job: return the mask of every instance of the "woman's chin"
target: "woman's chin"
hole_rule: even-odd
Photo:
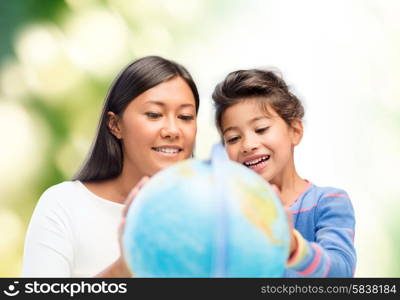
[[[153,155],[153,159],[152,166],[151,170],[153,170],[154,174],[179,162],[187,159],[191,158],[191,155],[185,152],[180,152],[182,153],[178,153],[178,155],[166,155],[157,153],[155,158]]]
[[[172,160],[170,161],[164,161],[155,163],[153,168],[151,168],[155,171],[154,174],[175,164],[182,160]]]

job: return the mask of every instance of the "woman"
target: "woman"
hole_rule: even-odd
[[[124,261],[118,242],[118,228],[123,226],[124,221],[123,216],[129,203],[124,204],[130,191],[130,199],[144,183],[147,176],[151,176],[162,169],[191,156],[195,142],[196,130],[196,118],[199,106],[199,95],[193,79],[184,67],[174,62],[155,56],[150,56],[139,59],[127,66],[114,81],[106,98],[97,133],[90,153],[82,168],[72,181],[64,182],[49,188],[41,197],[36,207],[29,225],[25,243],[23,270],[22,277],[88,277],[92,276],[107,277],[127,277],[131,275]]]

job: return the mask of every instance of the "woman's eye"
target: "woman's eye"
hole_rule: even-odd
[[[258,134],[262,134],[270,128],[268,127],[264,127],[256,130],[254,131]]]
[[[235,136],[235,137],[230,138],[226,140],[226,143],[231,144],[232,144],[238,141],[240,137],[239,136]]]
[[[163,116],[159,113],[150,112],[146,112],[145,115],[151,119],[157,119]]]
[[[189,121],[194,120],[194,116],[192,115],[181,115],[177,118],[179,118],[185,121]]]

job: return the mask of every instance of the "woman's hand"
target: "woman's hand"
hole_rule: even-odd
[[[124,203],[124,207],[121,221],[119,225],[118,232],[118,236],[120,251],[120,256],[115,262],[102,272],[95,276],[98,277],[117,277],[121,278],[132,277],[133,275],[129,269],[124,257],[123,246],[122,238],[125,226],[127,213],[131,204],[140,190],[145,184],[149,179],[149,177],[145,176],[133,187],[126,199]]]
[[[138,193],[140,190],[150,178],[146,176],[139,181],[131,191],[127,197],[124,203],[125,205],[122,216],[121,222],[119,226],[118,232],[119,240],[120,251],[121,255],[119,259],[120,263],[121,271],[126,275],[128,275],[128,277],[132,277],[133,274],[130,271],[127,265],[124,257],[123,246],[122,238],[125,226],[127,213],[128,213],[130,206]]]
[[[285,207],[285,210],[286,212],[289,225],[290,237],[290,251],[289,258],[291,257],[293,253],[295,253],[296,250],[298,245],[297,240],[295,236],[294,231],[293,220],[292,215],[289,210]],[[281,200],[280,190],[279,189],[276,185],[272,185],[272,187],[274,191],[280,200]]]

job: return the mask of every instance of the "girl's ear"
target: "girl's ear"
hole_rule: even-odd
[[[110,132],[118,139],[122,139],[122,137],[120,125],[119,120],[119,116],[113,112],[109,111],[107,114],[108,118],[107,119],[107,126]]]
[[[296,119],[291,122],[292,140],[292,145],[295,146],[296,146],[301,142],[303,134],[303,125],[301,120],[300,119]]]

